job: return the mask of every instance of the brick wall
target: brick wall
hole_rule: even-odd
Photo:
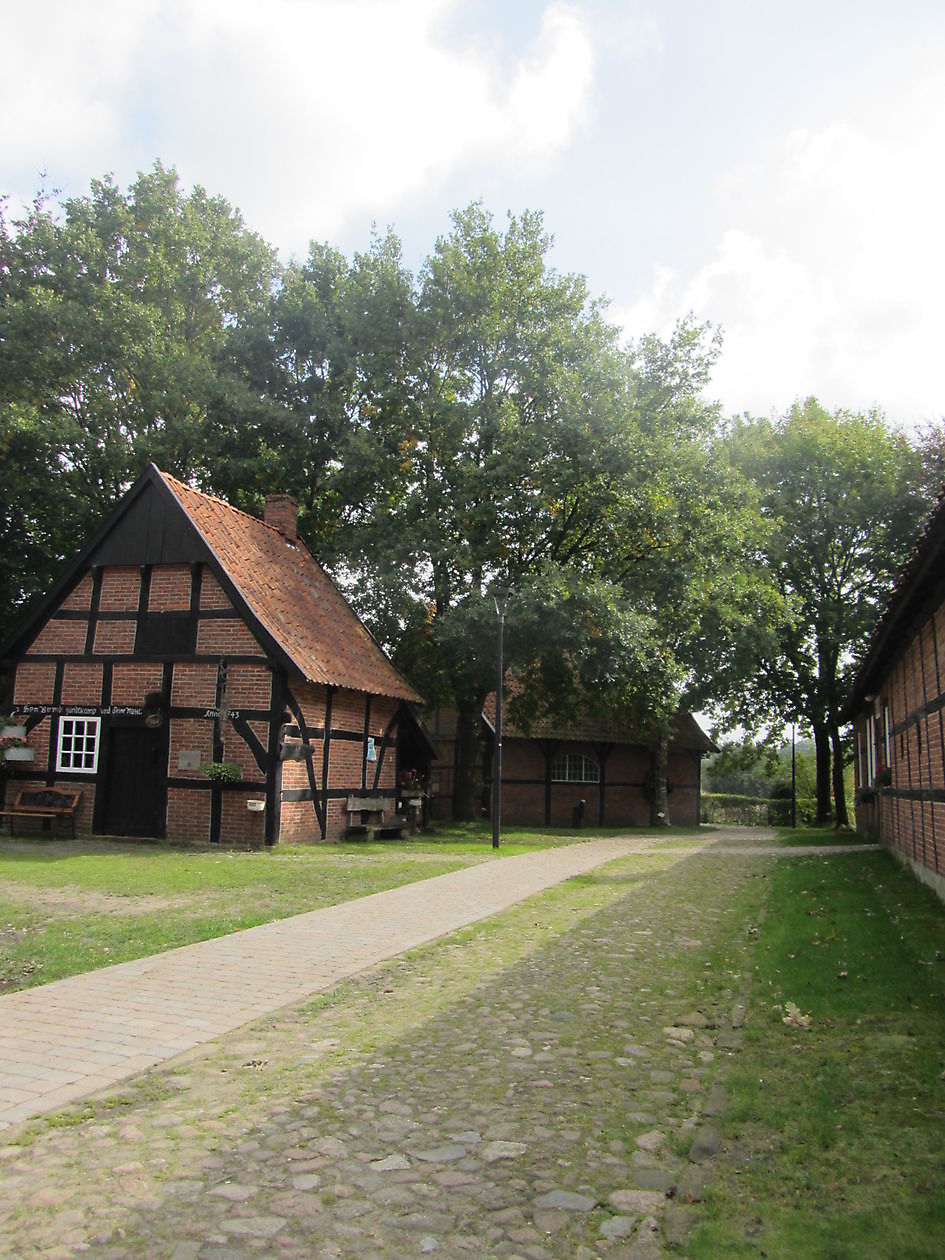
[[[112,703],[116,705],[143,705],[145,698],[149,693],[161,691],[163,684],[163,668],[160,663],[143,661],[117,663],[113,666],[112,677]]]
[[[200,609],[231,609],[232,605],[215,577],[204,565],[202,573],[202,580],[200,598]]]
[[[136,624],[133,620],[112,621],[99,620],[96,627],[93,651],[98,655],[133,654],[135,646]],[[81,626],[83,645],[85,636],[85,626],[80,623],[74,623]]]
[[[151,575],[148,603],[148,611],[169,611],[189,609],[191,592],[191,569],[189,565],[154,566]]]
[[[171,720],[169,732],[169,775],[177,779],[188,779],[205,782],[205,777],[198,766],[213,759],[213,722],[203,719],[191,719],[178,717]],[[196,753],[199,757],[199,765],[195,768],[181,767],[180,762],[182,753]]]
[[[197,641],[197,653],[211,655],[263,655],[262,649],[246,625],[239,619],[222,618],[201,620],[198,628]]]
[[[265,665],[236,664],[229,667],[227,677],[227,699],[230,709],[240,709],[268,710],[271,702],[271,670]]]
[[[345,807],[347,792],[361,790],[363,780],[369,789],[373,788],[377,762],[365,762],[365,730],[366,695],[340,689],[331,695],[331,733],[327,785],[329,796],[326,806],[326,839],[335,839],[343,834],[348,822]],[[312,801],[282,801],[280,842],[289,843],[319,840],[320,833]],[[323,731],[326,718],[327,693],[324,687],[294,683],[291,688],[292,695],[308,727]],[[376,696],[371,699],[367,734],[374,739],[377,755],[380,759],[384,734],[398,707],[396,700]],[[384,753],[377,789],[395,798],[397,769],[396,748],[392,743]],[[282,790],[309,789],[309,778],[303,762],[285,761],[282,765]],[[322,792],[325,742],[322,735],[311,737],[316,790]]]
[[[40,631],[31,644],[29,651],[37,654],[80,655],[85,651],[86,623],[80,620],[63,620],[51,619]]]
[[[604,818],[600,817],[600,782],[552,782],[550,793],[550,825],[570,828],[574,810],[581,800],[585,800],[584,825],[647,826],[650,822],[650,800],[647,790],[651,761],[649,750],[640,746],[618,744],[612,748],[604,763]],[[527,826],[544,825],[546,815],[545,758],[537,741],[503,740],[502,818],[505,823]],[[698,825],[698,763],[695,755],[683,749],[671,749],[667,776],[673,789],[669,798],[670,820],[675,825]],[[561,741],[555,752],[555,758],[571,752],[582,754],[599,763],[599,757],[591,743]]]
[[[257,791],[232,789],[222,792],[222,811],[220,843],[227,846],[243,848],[263,848],[265,844],[265,816],[263,812],[250,811],[246,802],[251,799],[261,799],[263,794]]]
[[[933,798],[945,791],[945,717],[943,705],[945,674],[945,606],[941,606],[925,619],[889,668],[873,706],[874,722],[873,764],[877,771],[886,764],[887,737],[884,728],[884,711],[888,719],[889,785],[874,784],[871,799],[858,799],[855,807],[858,830],[882,840],[923,875],[939,880],[945,879],[945,802]],[[868,724],[865,712],[854,723],[856,789],[867,788],[865,767]]]
[[[79,611],[88,610],[90,606],[93,582],[91,573],[87,572],[74,589],[63,601],[61,607],[65,609]]]
[[[114,566],[103,569],[99,607],[101,612],[135,611],[139,604],[141,584],[141,569],[136,566]]]
[[[69,661],[64,664],[61,702],[65,704],[99,705],[102,699],[103,667],[99,664]]]
[[[244,779],[252,781],[264,781],[266,772],[258,767],[251,749],[242,736],[230,722],[225,721],[220,724],[223,741],[223,760],[239,765]],[[258,722],[249,722],[250,727],[264,750],[268,747],[268,723]],[[260,793],[254,789],[256,796]]]
[[[181,662],[175,664],[172,688],[171,703],[173,707],[196,708],[213,708],[216,702],[217,668],[215,664]]]
[[[201,791],[170,786],[168,791],[167,826],[166,834],[169,840],[205,842],[209,841],[210,827],[211,790]]]

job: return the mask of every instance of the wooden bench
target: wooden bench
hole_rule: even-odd
[[[408,819],[394,812],[394,802],[392,798],[371,794],[358,795],[354,794],[347,797],[346,806],[348,820],[345,836],[362,836],[368,839],[373,839],[378,836],[385,837],[403,837],[407,835]]]
[[[73,839],[76,834],[76,815],[82,795],[82,790],[70,791],[66,790],[41,787],[19,789],[12,805],[0,808],[0,817],[7,817],[10,821],[10,834],[15,835],[14,820],[20,818],[43,820],[44,824],[55,820],[70,823]]]

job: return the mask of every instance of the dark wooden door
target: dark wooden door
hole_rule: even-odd
[[[108,732],[107,749],[106,790],[100,831],[110,835],[164,837],[166,829],[167,789],[167,724],[156,729],[140,726],[115,726]]]

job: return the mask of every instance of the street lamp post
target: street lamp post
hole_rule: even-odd
[[[498,621],[496,697],[495,742],[493,766],[492,803],[492,847],[498,850],[500,843],[501,807],[502,745],[502,705],[504,676],[503,653],[504,621],[511,589],[503,587],[493,587],[489,592],[493,599]]]

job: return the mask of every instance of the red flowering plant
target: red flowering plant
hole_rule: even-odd
[[[0,738],[0,774],[8,768],[6,760],[6,754],[8,750],[25,748],[29,747],[28,743],[20,736],[9,733],[1,733]],[[0,729],[10,730],[8,723],[0,718]]]

